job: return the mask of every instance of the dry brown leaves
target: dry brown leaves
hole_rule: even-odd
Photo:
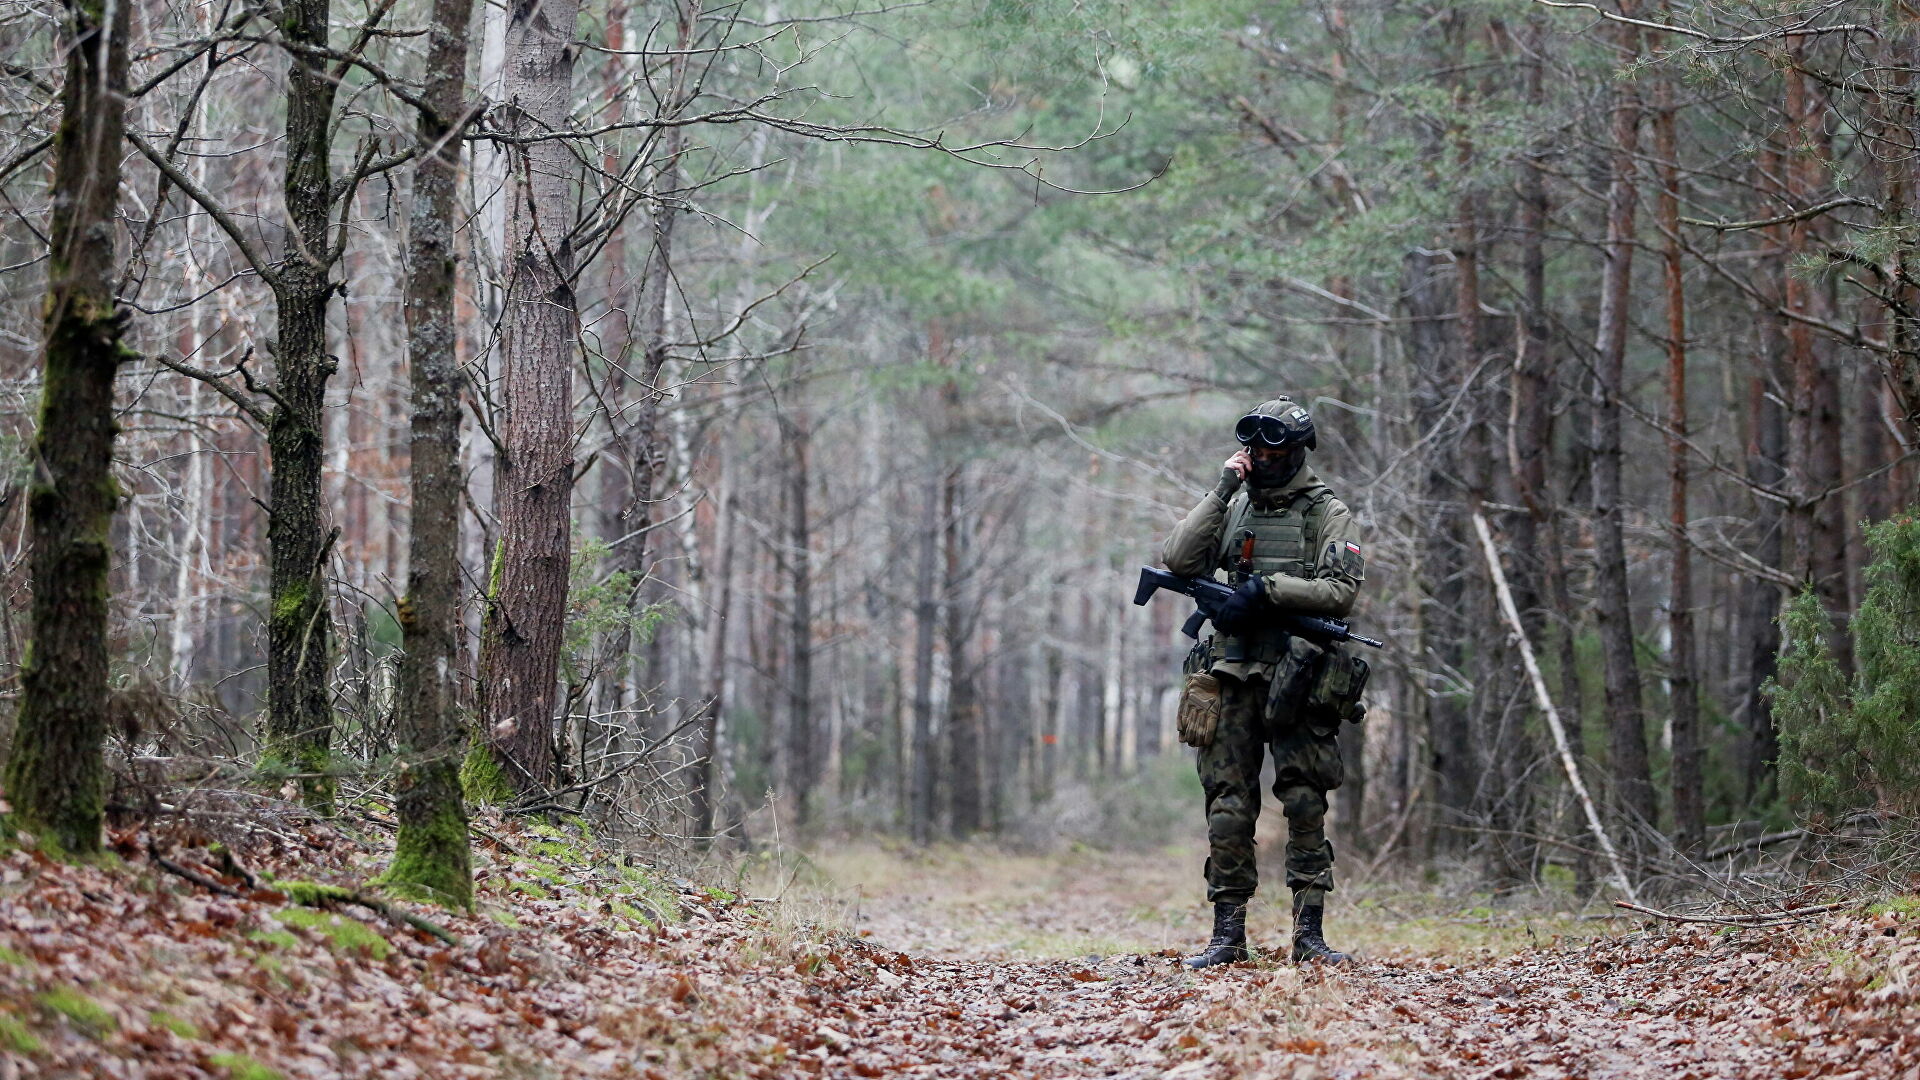
[[[1253,963],[1194,977],[1171,954],[1028,962],[917,958],[830,932],[781,930],[741,904],[668,877],[601,862],[578,846],[500,826],[506,846],[485,853],[481,917],[444,919],[464,942],[458,949],[356,910],[294,917],[265,890],[240,899],[215,896],[134,856],[122,868],[74,867],[15,852],[0,868],[0,1076],[97,1077],[880,1077],[1543,1077],[1920,1077],[1920,928],[1896,915],[1840,918],[1797,929],[1719,933],[1658,926],[1580,946],[1553,946],[1460,966],[1421,957],[1372,962],[1345,973]],[[378,866],[379,848],[315,825],[250,856],[256,870],[357,885]],[[217,877],[210,853],[174,842],[177,861]]]

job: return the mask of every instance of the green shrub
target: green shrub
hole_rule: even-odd
[[[1811,589],[1798,596],[1781,616],[1785,634],[1778,678],[1768,684],[1780,737],[1780,772],[1787,791],[1818,812],[1831,813],[1870,807],[1906,814],[1920,813],[1920,518],[1912,512],[1867,527],[1867,542],[1875,557],[1866,571],[1868,590],[1852,623],[1857,673],[1846,679],[1828,641],[1829,618]]]

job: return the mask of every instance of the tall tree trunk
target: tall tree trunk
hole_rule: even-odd
[[[1671,79],[1661,78],[1654,120],[1659,186],[1657,204],[1664,240],[1664,270],[1667,313],[1670,541],[1672,545],[1669,612],[1671,727],[1671,784],[1674,842],[1683,851],[1695,850],[1705,838],[1704,781],[1700,747],[1688,500],[1689,478],[1686,314],[1679,214],[1676,110]]]
[[[114,378],[127,353],[121,341],[126,315],[116,306],[114,241],[125,124],[130,4],[68,0],[64,8],[66,67],[52,181],[42,410],[34,445],[34,477],[29,493],[32,642],[21,675],[21,701],[5,774],[5,793],[12,807],[6,828],[33,831],[46,847],[80,855],[100,849],[106,784],[103,744],[107,729],[110,529],[118,492],[110,471],[115,434]]]
[[[915,631],[913,655],[913,688],[910,757],[910,832],[914,843],[924,846],[932,842],[935,816],[933,708],[933,667],[938,604],[934,575],[939,524],[939,487],[928,465],[921,518],[915,546]]]
[[[1831,620],[1830,645],[1843,671],[1851,671],[1851,645],[1846,626],[1850,609],[1845,570],[1850,528],[1843,511],[1830,505],[1828,492],[1840,485],[1843,470],[1838,375],[1823,346],[1802,319],[1789,319],[1785,326],[1793,367],[1793,404],[1790,451],[1795,501],[1793,531],[1795,571],[1815,588]],[[1806,62],[1805,44],[1797,40],[1790,48],[1799,63],[1784,72],[1786,124],[1783,171],[1786,182],[1785,203],[1793,211],[1809,205],[1825,182],[1816,97],[1800,67]],[[1805,318],[1828,315],[1824,299],[1796,264],[1820,243],[1816,221],[1799,219],[1786,225],[1782,267],[1785,308]]]
[[[406,304],[412,409],[410,443],[411,528],[409,537],[407,594],[398,607],[405,645],[397,676],[396,743],[404,764],[396,779],[397,843],[385,881],[421,888],[434,899],[463,909],[472,903],[471,853],[458,763],[465,741],[454,706],[457,631],[460,617],[459,517],[463,478],[459,458],[461,376],[455,345],[456,220],[458,179],[472,0],[435,0],[428,29],[427,81],[416,135],[419,149],[408,221]]]
[[[947,772],[952,787],[952,834],[963,838],[984,828],[987,820],[983,764],[984,744],[980,695],[970,642],[972,603],[966,581],[968,574],[968,522],[963,520],[964,466],[957,464],[947,469],[942,483],[945,607],[944,636],[949,668],[949,690],[946,714],[949,756]]]
[[[316,51],[327,49],[331,0],[288,0],[279,25],[290,48],[287,86],[284,197],[290,234],[275,293],[278,318],[274,409],[267,430],[272,465],[269,525],[270,609],[268,624],[268,754],[300,775],[303,800],[324,812],[332,805],[330,688],[331,630],[328,616],[326,563],[338,530],[328,531],[322,483],[325,449],[325,386],[338,365],[328,350],[325,321],[332,292],[329,214],[333,201],[330,155],[336,79]]]
[[[506,409],[500,432],[505,449],[497,464],[495,505],[502,532],[490,578],[480,657],[482,716],[507,781],[521,793],[543,789],[554,781],[553,713],[570,572],[570,508],[574,437],[571,413],[572,373],[578,330],[571,276],[574,268],[574,158],[565,141],[547,140],[507,144],[509,201],[503,249],[508,280],[501,343]],[[507,13],[503,125],[516,139],[566,129],[571,101],[577,0],[514,0]]]
[[[1635,174],[1641,111],[1634,89],[1624,81],[1616,83],[1610,124],[1611,176],[1607,196],[1605,263],[1599,307],[1592,426],[1591,494],[1595,548],[1596,615],[1603,653],[1609,724],[1610,762],[1616,805],[1639,823],[1653,825],[1657,821],[1632,624],[1621,505],[1623,369],[1628,340],[1637,193]],[[1638,31],[1631,27],[1621,27],[1620,50],[1627,63],[1640,56]],[[1623,5],[1623,14],[1633,15],[1632,5]]]
[[[1456,456],[1447,449],[1458,441],[1457,430],[1440,430],[1441,425],[1455,423],[1448,407],[1455,387],[1457,350],[1447,328],[1447,317],[1457,314],[1440,277],[1441,256],[1416,251],[1405,256],[1402,296],[1408,319],[1408,353],[1415,371],[1414,408],[1416,436],[1430,445],[1421,493],[1427,525],[1421,555],[1422,599],[1420,613],[1422,668],[1439,671],[1414,699],[1425,704],[1434,795],[1433,810],[1441,827],[1430,837],[1435,844],[1456,847],[1470,815],[1476,771],[1471,727],[1463,695],[1449,683],[1463,668],[1466,631],[1462,624],[1464,549],[1458,523],[1436,509],[1453,500]]]
[[[684,152],[686,127],[674,125],[660,134],[652,169],[650,217],[652,236],[638,303],[643,336],[641,362],[632,386],[621,386],[618,397],[633,393],[626,430],[617,433],[617,453],[628,484],[619,508],[615,567],[627,572],[632,583],[628,603],[630,615],[637,619],[644,604],[644,587],[649,568],[647,560],[656,488],[666,460],[665,442],[659,435],[661,409],[670,394],[660,381],[669,356],[670,310],[674,286],[672,258],[675,227],[679,214],[680,155]],[[673,116],[684,103],[693,36],[700,14],[699,0],[672,0],[678,23],[676,53],[667,61],[668,81],[663,98],[663,115]],[[614,639],[614,682],[637,685],[638,677],[632,670],[630,619]]]
[[[1518,499],[1528,511],[1516,525],[1514,549],[1522,570],[1516,581],[1516,595],[1524,625],[1532,641],[1552,640],[1558,670],[1561,718],[1577,768],[1584,762],[1585,745],[1581,722],[1583,698],[1574,629],[1578,616],[1568,585],[1558,501],[1548,474],[1554,456],[1555,428],[1552,395],[1557,365],[1547,305],[1545,241],[1552,210],[1543,159],[1550,147],[1538,143],[1529,154],[1521,176],[1522,262],[1524,309],[1521,344],[1514,365],[1508,452]],[[1531,108],[1544,112],[1547,30],[1544,16],[1529,18],[1525,92]]]
[[[786,703],[787,783],[791,790],[797,826],[804,828],[809,824],[818,771],[817,736],[813,703],[813,575],[808,497],[810,481],[809,459],[811,449],[809,423],[798,402],[804,390],[796,384],[780,408],[779,426],[786,513],[786,550],[782,562],[788,578]]]
[[[1762,577],[1747,574],[1740,585],[1741,624],[1746,628],[1743,689],[1740,711],[1745,724],[1740,756],[1744,801],[1751,807],[1765,800],[1779,747],[1764,684],[1776,674],[1780,637],[1777,621],[1781,598],[1778,586]],[[1745,470],[1747,479],[1758,485],[1776,487],[1785,479],[1786,418],[1764,372],[1749,379],[1747,409],[1749,434]],[[1765,567],[1783,566],[1785,516],[1778,502],[1755,496],[1756,509],[1752,532],[1753,557]],[[1767,367],[1776,363],[1770,350],[1764,350]]]
[[[704,659],[707,673],[706,712],[696,753],[698,762],[697,777],[691,796],[696,836],[707,837],[714,835],[714,787],[721,770],[716,770],[716,759],[722,752],[721,743],[727,699],[728,617],[733,587],[734,499],[731,477],[723,472],[719,482],[714,529],[713,586],[707,620]]]

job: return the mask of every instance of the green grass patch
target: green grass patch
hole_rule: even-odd
[[[614,900],[609,903],[612,913],[639,928],[650,926],[653,921],[640,911],[632,906],[621,901]]]
[[[542,840],[529,845],[529,851],[533,854],[560,864],[584,864],[591,861],[582,850],[572,845],[557,840]]]
[[[9,947],[0,946],[0,965],[15,967],[27,967],[32,965],[33,961],[25,955]]]
[[[37,999],[41,1006],[49,1011],[65,1018],[78,1030],[91,1037],[99,1038],[117,1029],[117,1021],[106,1008],[72,987],[56,987],[39,995]]]
[[[212,1054],[208,1059],[211,1064],[227,1070],[232,1080],[281,1080],[282,1073],[267,1066],[244,1054],[225,1052]]]
[[[522,923],[512,911],[503,909],[494,909],[487,912],[487,916],[502,926],[512,929],[522,929]]]
[[[392,948],[384,937],[360,921],[340,914],[302,908],[295,908],[276,913],[275,919],[288,925],[317,932],[327,938],[334,947],[349,951],[364,950],[377,960],[385,960]]]
[[[508,885],[508,891],[517,892],[537,900],[551,900],[551,894],[544,888],[532,881],[521,879],[517,879]]]
[[[1867,910],[1869,914],[1878,915],[1895,914],[1904,919],[1920,917],[1920,894],[1902,894],[1873,904]]]
[[[271,929],[255,929],[246,935],[249,940],[272,947],[289,949],[297,947],[300,943],[298,938],[287,930]]]
[[[39,1055],[45,1049],[39,1038],[18,1019],[10,1015],[0,1014],[0,1048],[25,1056]]]
[[[517,864],[518,869],[525,874],[549,883],[557,887],[566,887],[568,883],[558,869],[545,863],[533,862],[524,862]]]
[[[155,1010],[149,1017],[149,1026],[161,1028],[170,1032],[177,1037],[187,1040],[199,1040],[203,1038],[203,1034],[197,1026],[164,1010]]]

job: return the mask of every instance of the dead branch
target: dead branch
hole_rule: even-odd
[[[1614,900],[1614,906],[1666,921],[1685,923],[1730,925],[1737,926],[1768,926],[1796,922],[1808,917],[1858,905],[1860,900],[1850,900],[1776,912],[1724,915],[1685,915],[1661,911],[1624,900]]]

